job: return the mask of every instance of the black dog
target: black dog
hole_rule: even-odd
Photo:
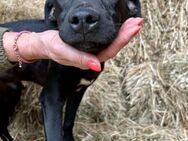
[[[14,112],[15,107],[18,102],[19,102],[23,87],[21,83],[22,82],[12,83],[6,83],[2,81],[0,81],[0,134],[1,132],[0,137],[4,140],[2,141],[7,141],[11,139],[12,139],[8,132],[7,127],[9,122],[9,118]]]
[[[67,43],[80,50],[95,54],[97,53],[109,45],[115,37],[121,25],[127,18],[140,16],[140,5],[139,0],[47,0],[45,7],[45,16],[46,20],[37,20],[19,21],[10,23],[6,23],[0,26],[3,26],[11,28],[15,31],[29,30],[30,31],[39,32],[51,29],[58,29],[60,37]],[[4,73],[0,74],[0,80],[6,83],[10,82],[13,83],[17,83],[23,80],[32,81],[44,86],[40,97],[40,100],[42,107],[44,123],[46,139],[48,141],[74,141],[72,130],[73,129],[76,112],[86,89],[90,85],[94,82],[100,73],[89,70],[83,70],[73,67],[63,66],[49,60],[41,60],[31,64],[24,64],[22,69],[15,67],[12,69],[8,70]],[[13,140],[8,135],[4,133],[6,127],[0,127],[5,129],[0,130],[2,135],[7,135],[8,136],[3,138],[4,141],[9,141]],[[62,109],[66,101],[66,106],[63,126],[62,123]]]

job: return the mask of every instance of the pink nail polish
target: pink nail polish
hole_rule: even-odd
[[[98,72],[102,71],[101,70],[101,68],[100,64],[98,64],[91,60],[89,60],[88,62],[87,60],[86,66],[92,70]]]

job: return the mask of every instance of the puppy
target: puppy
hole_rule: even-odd
[[[47,0],[45,7],[45,20],[28,20],[2,24],[1,26],[12,28],[15,31],[29,30],[30,31],[39,32],[51,29],[58,29],[61,39],[65,42],[82,51],[89,52],[95,54],[99,52],[109,45],[114,39],[122,23],[130,17],[135,17],[141,15],[139,0],[67,0]],[[73,130],[76,113],[85,91],[97,78],[100,73],[89,70],[83,70],[73,67],[61,65],[49,60],[41,60],[31,64],[24,64],[21,70],[17,67],[15,67],[0,74],[0,80],[5,83],[9,82],[13,83],[22,81],[23,80],[35,82],[43,86],[43,89],[40,96],[40,100],[43,112],[44,128],[47,141],[74,141],[72,129]],[[65,111],[63,125],[62,122],[62,110],[65,105]],[[102,69],[104,65],[102,62]]]

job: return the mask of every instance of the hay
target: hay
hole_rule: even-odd
[[[188,139],[188,75],[188,69],[187,65],[188,59],[188,53],[187,49],[188,43],[188,1],[182,0],[170,0],[166,1],[156,0],[141,0],[142,4],[142,11],[145,21],[141,34],[136,38],[123,50],[113,59],[107,62],[105,70],[93,86],[89,88],[83,100],[79,109],[74,130],[76,140],[85,141],[187,141]],[[41,87],[29,84],[28,88],[23,96],[16,115],[10,127],[12,135],[16,137],[16,140],[23,141],[29,140],[36,141],[43,141],[43,133],[40,114],[40,106],[37,98]],[[1,0],[0,5],[0,22],[8,21],[19,18],[25,18],[32,17],[37,18],[42,17],[43,1],[36,0],[31,2],[28,0]],[[19,8],[17,3],[28,3],[23,7]],[[4,11],[6,11],[6,16]]]
[[[32,2],[29,0],[1,0],[0,3],[0,21],[2,22],[6,22],[19,19],[29,19],[38,18],[42,18],[44,14],[43,9],[44,5],[43,7],[45,1],[43,0],[33,0]]]

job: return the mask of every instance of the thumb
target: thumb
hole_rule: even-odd
[[[92,54],[80,51],[74,48],[69,46],[70,45],[65,44],[64,47],[66,48],[64,48],[65,50],[60,53],[63,53],[64,59],[63,58],[64,62],[63,64],[71,66],[73,66],[83,69],[90,69],[94,71],[98,71],[97,72],[101,71],[101,66],[100,62],[98,58]]]
[[[88,68],[94,71],[99,72],[101,71],[101,65],[99,59],[95,56],[91,54],[83,52],[79,52],[81,53],[80,56],[78,55],[80,57],[76,57],[78,58],[77,62],[79,63],[77,64],[80,64],[82,69]]]

